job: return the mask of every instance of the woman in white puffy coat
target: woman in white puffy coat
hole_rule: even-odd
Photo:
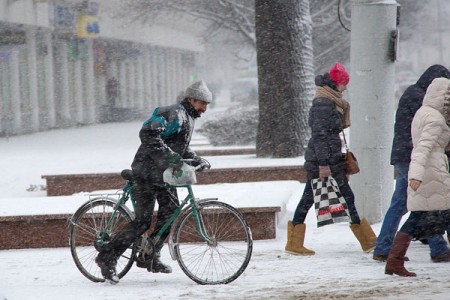
[[[390,275],[395,274],[402,276],[416,276],[416,274],[408,271],[404,268],[404,260],[406,252],[412,239],[418,239],[437,234],[443,234],[445,230],[445,219],[445,214],[441,211],[450,209],[450,177],[448,161],[445,151],[450,141],[450,80],[445,78],[436,78],[428,88],[421,107],[416,113],[413,120],[411,129],[413,145],[408,177],[409,181],[407,207],[411,214],[396,236],[386,263],[385,273]]]

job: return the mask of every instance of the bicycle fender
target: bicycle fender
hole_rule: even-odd
[[[219,199],[217,198],[203,198],[205,199],[201,199],[196,201],[197,203],[201,203],[209,201],[216,201]]]
[[[87,201],[78,208],[69,220],[71,226],[72,222],[72,219],[76,217],[80,212],[84,210],[86,206],[90,206],[94,203],[96,202],[105,201],[113,203],[115,207],[118,203],[118,200],[112,198],[106,197],[96,197],[98,198],[94,198]],[[122,205],[122,206],[127,213],[134,218],[135,217],[134,212],[131,211],[126,205]]]

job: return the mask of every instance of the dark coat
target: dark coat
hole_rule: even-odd
[[[400,98],[396,114],[394,130],[394,136],[390,162],[393,166],[398,163],[409,163],[411,159],[411,154],[413,147],[411,135],[411,124],[415,114],[422,105],[422,102],[425,94],[428,87],[435,78],[443,77],[450,78],[450,71],[446,68],[440,65],[433,65],[426,70],[418,80],[416,83],[408,87]]]
[[[132,165],[133,174],[137,180],[147,183],[159,184],[163,183],[162,174],[169,166],[168,159],[177,152],[182,158],[191,159],[197,155],[190,149],[189,145],[194,128],[195,119],[198,115],[193,106],[187,102],[182,103],[169,106],[156,108],[152,115],[143,125],[139,133],[141,144],[134,158]]]
[[[341,151],[342,147],[341,140],[339,135],[342,129],[341,117],[337,110],[334,102],[330,99],[319,97],[313,100],[309,113],[309,118],[308,123],[311,129],[311,136],[305,154],[305,169],[309,172],[318,172],[318,165],[324,166],[329,165],[332,170],[338,168],[344,168],[344,156]],[[323,75],[316,76],[316,86],[329,86],[336,90],[336,87],[327,73]]]

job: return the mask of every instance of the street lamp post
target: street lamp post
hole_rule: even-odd
[[[357,156],[361,169],[360,173],[352,176],[350,183],[355,194],[356,205],[361,216],[365,217],[372,223],[381,221],[390,202],[394,184],[393,169],[390,165],[390,153],[392,144],[395,107],[394,89],[395,77],[395,61],[396,42],[398,38],[397,23],[397,11],[398,3],[394,0],[352,0],[351,32],[351,64],[350,97],[351,111],[350,148]]]

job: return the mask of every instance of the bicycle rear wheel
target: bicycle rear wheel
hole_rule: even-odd
[[[252,253],[252,236],[251,231],[246,221],[238,210],[225,203],[213,200],[203,202],[198,202],[199,209],[198,210],[204,225],[205,231],[212,241],[210,242],[203,241],[198,232],[192,210],[188,210],[185,214],[181,215],[175,225],[174,232],[171,236],[178,263],[183,271],[189,278],[198,283],[206,285],[225,284],[231,282],[240,276],[246,268],[250,260]]]
[[[69,239],[71,254],[77,267],[83,275],[93,282],[105,282],[100,269],[94,261],[102,245],[106,244],[128,223],[132,221],[134,217],[128,210],[123,207],[118,207],[115,215],[106,231],[106,235],[101,240],[100,235],[104,231],[117,203],[115,200],[104,198],[97,198],[87,202],[78,209],[73,216],[70,222],[70,239]],[[134,253],[133,249],[127,249],[118,259],[116,268],[118,277],[121,278],[130,270],[134,261]]]

